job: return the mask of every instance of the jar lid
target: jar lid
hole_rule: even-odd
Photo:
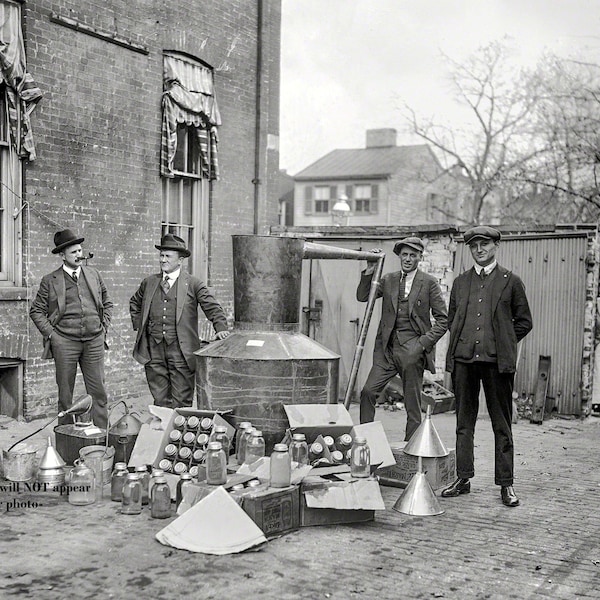
[[[274,450],[278,452],[286,452],[288,451],[288,447],[286,444],[282,443],[276,443],[274,446]]]
[[[226,433],[227,431],[227,427],[223,425],[216,425],[214,428],[216,432]]]
[[[262,431],[260,430],[255,429],[252,433],[253,436],[258,437],[262,437]]]
[[[366,442],[366,438],[360,437],[355,437],[354,442],[357,444],[365,444]]]
[[[147,472],[147,465],[139,465],[135,467],[135,471],[139,473],[142,472]]]
[[[257,487],[261,485],[261,483],[259,480],[255,479],[253,480],[252,480],[247,483],[247,487]]]
[[[292,435],[292,439],[296,441],[305,441],[306,439],[306,438],[305,434],[301,433],[295,433]]]
[[[192,475],[188,472],[180,474],[180,479],[183,480],[190,480],[192,479]]]
[[[153,468],[152,475],[154,477],[158,477],[164,475],[164,471],[163,469],[155,468],[154,470]]]
[[[127,479],[132,480],[138,480],[139,478],[139,474],[135,472],[128,472],[127,477]]]
[[[244,485],[240,483],[241,484],[236,484],[231,487],[231,491],[237,491],[242,490],[244,489]]]
[[[159,475],[161,476],[156,477],[155,481],[155,485],[158,484],[165,484],[167,483],[166,479],[164,475]]]
[[[208,447],[209,450],[220,450],[222,449],[222,445],[221,442],[215,441],[211,442],[209,442]]]
[[[241,429],[246,428],[248,428],[252,426],[250,422],[241,422],[238,427]]]
[[[115,469],[120,469],[118,470],[127,469],[127,464],[124,462],[118,462],[116,463],[115,464]]]

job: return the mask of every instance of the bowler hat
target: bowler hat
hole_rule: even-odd
[[[424,246],[423,242],[420,238],[416,237],[407,237],[397,242],[394,246],[394,253],[398,255],[400,254],[400,250],[402,246],[407,246],[411,248],[420,252],[424,252]]]
[[[185,242],[182,238],[170,233],[167,233],[162,237],[159,245],[155,245],[155,248],[162,251],[165,250],[174,250],[179,252],[182,257],[189,257],[191,253],[187,248]]]
[[[84,237],[77,237],[70,229],[66,229],[55,233],[54,240],[55,248],[51,250],[53,254],[57,254],[64,249],[72,245],[79,244],[84,241]]]
[[[485,226],[477,226],[469,229],[464,233],[464,241],[467,245],[477,239],[483,239],[490,240],[495,242],[500,241],[501,237],[501,232],[491,227]]]

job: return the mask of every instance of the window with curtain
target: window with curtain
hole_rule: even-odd
[[[22,179],[20,158],[34,160],[36,156],[30,121],[31,113],[43,95],[26,69],[26,61],[21,22],[21,4],[13,1],[0,0],[0,197],[0,287],[21,285],[22,228],[21,193]]]
[[[213,73],[211,68],[200,61],[179,53],[165,52],[163,66],[163,119],[161,153],[161,173],[163,179],[162,234],[171,232],[185,239],[191,252],[187,269],[201,277],[206,277],[207,267],[208,227],[208,210],[211,181],[218,179],[217,128],[221,121],[214,93]]]

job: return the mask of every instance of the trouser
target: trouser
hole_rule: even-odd
[[[84,380],[87,393],[93,398],[91,416],[95,426],[106,429],[107,425],[107,406],[108,400],[105,388],[104,373],[104,333],[100,334],[91,340],[85,341],[78,341],[67,338],[54,331],[51,338],[52,353],[54,358],[59,397],[59,407],[60,411],[67,410],[72,404],[78,363]],[[72,421],[67,418],[58,420],[60,425]]]
[[[376,340],[373,359],[373,365],[361,392],[360,401],[360,423],[373,422],[375,415],[375,410],[377,398],[387,384],[398,373],[402,379],[404,398],[404,403],[407,415],[405,438],[408,441],[421,422],[421,415],[420,400],[425,362],[425,354],[416,337],[401,345],[394,334],[390,343],[384,350],[381,342]]]
[[[452,375],[453,386],[456,399],[456,416],[457,420],[456,435],[457,473],[458,478],[470,478],[474,476],[474,432],[478,413],[480,384],[482,383],[494,435],[495,449],[495,484],[503,486],[513,485],[514,461],[514,449],[512,433],[512,397],[514,373],[500,373],[495,363],[478,362],[466,363],[456,361]]]
[[[145,366],[146,377],[150,391],[154,399],[155,405],[173,408],[192,406],[195,389],[195,372],[190,369],[177,340],[168,345],[164,339],[158,343],[149,336],[149,346],[150,360]]]

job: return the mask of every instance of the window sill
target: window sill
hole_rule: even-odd
[[[28,295],[30,294],[30,290],[25,287],[0,287],[0,301],[24,301],[28,300]]]

